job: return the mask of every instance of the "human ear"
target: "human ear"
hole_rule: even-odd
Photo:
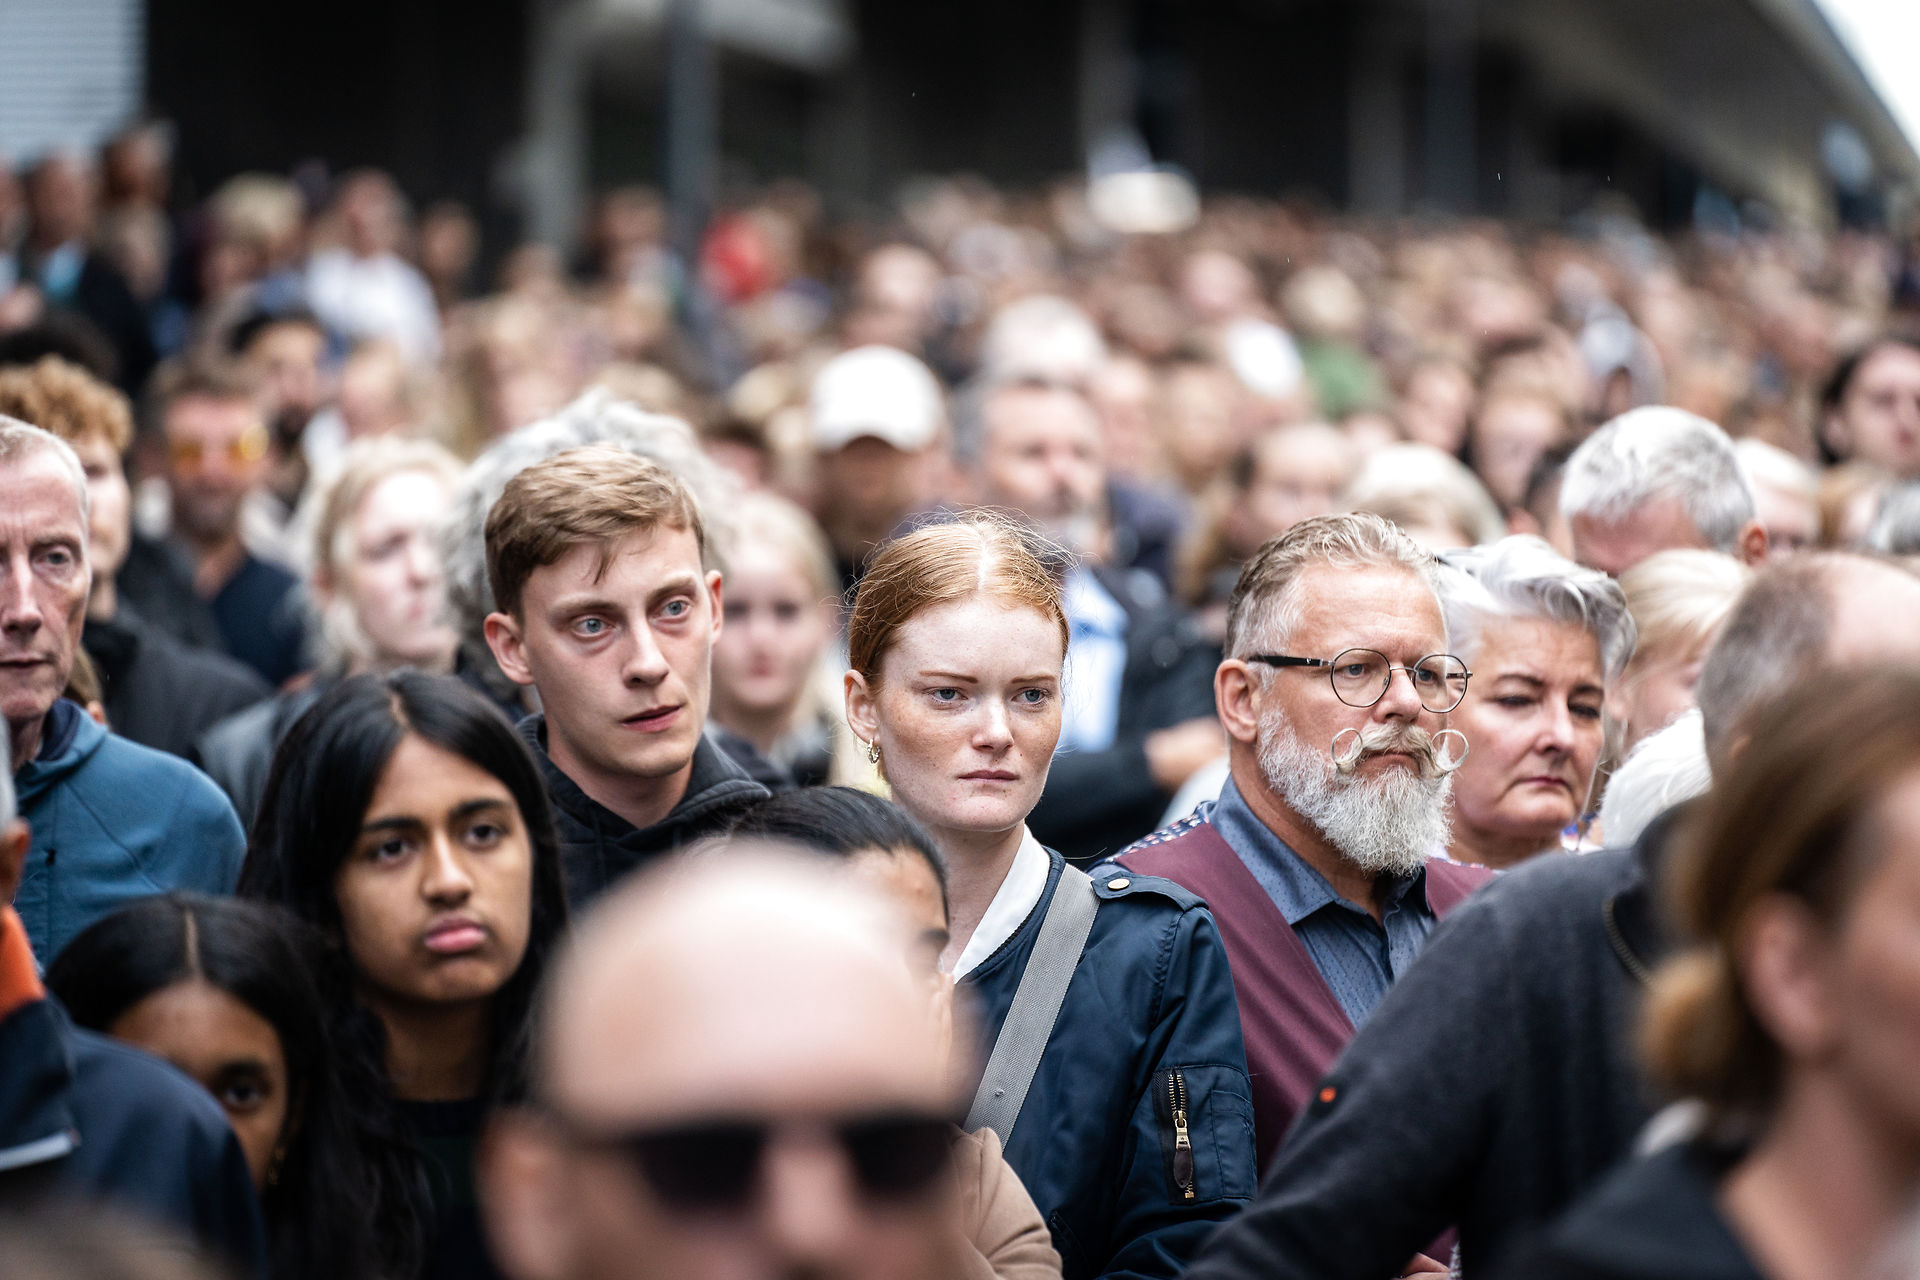
[[[1837,1035],[1836,1002],[1831,977],[1832,953],[1825,931],[1801,902],[1776,894],[1757,905],[1737,945],[1736,963],[1755,1016],[1791,1058],[1816,1058],[1830,1049]]]
[[[511,680],[518,684],[528,686],[533,685],[533,677],[525,659],[524,642],[519,623],[509,614],[497,611],[487,615],[483,625],[485,639],[501,671]]]
[[[1768,538],[1764,527],[1756,520],[1750,520],[1742,528],[1738,536],[1739,558],[1749,565],[1758,565],[1768,557]]]
[[[1215,672],[1214,687],[1218,716],[1230,739],[1247,744],[1257,743],[1259,727],[1259,679],[1245,661],[1231,658],[1222,661]]]
[[[717,639],[721,633],[724,619],[723,598],[723,574],[716,569],[707,572],[705,581],[709,597],[709,603],[712,620],[711,639]]]
[[[551,1137],[531,1116],[510,1108],[498,1113],[484,1136],[476,1163],[477,1186],[492,1247],[505,1273],[517,1280],[563,1280],[572,1251],[562,1158]]]
[[[863,675],[856,670],[848,670],[843,679],[846,719],[849,727],[861,742],[869,746],[875,742],[878,731],[878,718],[874,695]]]

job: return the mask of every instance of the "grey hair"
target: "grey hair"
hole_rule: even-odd
[[[729,514],[735,487],[725,472],[702,452],[692,428],[679,418],[648,412],[599,388],[591,389],[553,415],[520,428],[501,438],[471,463],[456,493],[446,535],[446,585],[454,622],[464,637],[481,640],[485,617],[495,609],[486,571],[485,532],[486,518],[511,479],[527,467],[572,448],[606,443],[652,460],[669,469],[685,483],[701,513],[715,562],[723,565],[732,542]]]
[[[1429,445],[1413,443],[1387,445],[1367,458],[1343,495],[1343,502],[1354,510],[1374,512],[1391,520],[1417,521],[1437,512],[1477,544],[1499,538],[1507,529],[1499,507],[1478,477],[1455,457]]]
[[[1643,739],[1610,778],[1600,812],[1601,831],[1608,846],[1617,847],[1635,843],[1653,819],[1670,807],[1709,791],[1712,778],[1707,756],[1701,712],[1690,708],[1666,726]]]
[[[1471,666],[1485,623],[1491,618],[1536,618],[1580,626],[1595,638],[1608,684],[1617,679],[1632,656],[1637,633],[1621,585],[1604,573],[1580,566],[1560,555],[1536,535],[1514,535],[1480,547],[1445,553],[1441,558],[1453,572],[1442,577],[1440,594],[1446,614],[1450,646]]]
[[[11,416],[0,414],[0,463],[14,462],[40,453],[51,454],[68,474],[77,497],[83,525],[90,519],[90,496],[83,467],[71,445],[49,431]]]
[[[1669,406],[1649,406],[1625,412],[1605,424],[1576,450],[1566,464],[1559,497],[1561,515],[1570,521],[1584,516],[1613,524],[1651,502],[1665,499],[1677,501],[1704,540],[1719,551],[1736,552],[1741,529],[1756,516],[1753,488],[1729,437],[1717,425],[1697,415]]]
[[[1371,512],[1316,517],[1299,523],[1266,543],[1246,562],[1232,592],[1228,609],[1226,655],[1241,659],[1264,648],[1286,648],[1305,608],[1294,587],[1302,571],[1316,565],[1355,568],[1386,566],[1403,568],[1417,575],[1438,600],[1439,561],[1390,521]]]
[[[1845,574],[1880,569],[1898,574],[1902,569],[1871,557],[1847,552],[1815,552],[1764,565],[1733,608],[1702,665],[1695,699],[1702,713],[1708,757],[1719,765],[1726,762],[1725,752],[1739,728],[1761,705],[1785,693],[1821,663],[1829,647],[1835,580]]]
[[[1920,480],[1902,484],[1887,491],[1866,537],[1866,545],[1873,550],[1894,555],[1910,555],[1920,552]]]

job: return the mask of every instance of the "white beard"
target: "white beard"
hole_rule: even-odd
[[[1301,741],[1276,707],[1261,719],[1257,758],[1268,783],[1298,815],[1317,828],[1330,844],[1359,869],[1372,874],[1410,875],[1450,842],[1451,774],[1425,778],[1412,769],[1390,769],[1376,779],[1339,775],[1330,753],[1313,749]]]

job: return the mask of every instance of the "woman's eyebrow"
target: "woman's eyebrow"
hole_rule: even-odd
[[[517,807],[506,799],[488,797],[465,800],[448,811],[448,819],[457,821],[481,812],[492,810],[510,811]]]

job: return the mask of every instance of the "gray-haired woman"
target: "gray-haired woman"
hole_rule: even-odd
[[[1465,698],[1448,722],[1469,740],[1469,757],[1454,776],[1454,825],[1449,853],[1455,860],[1501,868],[1562,845],[1563,833],[1585,814],[1602,745],[1607,686],[1618,678],[1634,648],[1635,629],[1619,584],[1603,573],[1573,564],[1535,536],[1517,536],[1442,557],[1457,572],[1446,575],[1443,590],[1451,648],[1474,672]]]

